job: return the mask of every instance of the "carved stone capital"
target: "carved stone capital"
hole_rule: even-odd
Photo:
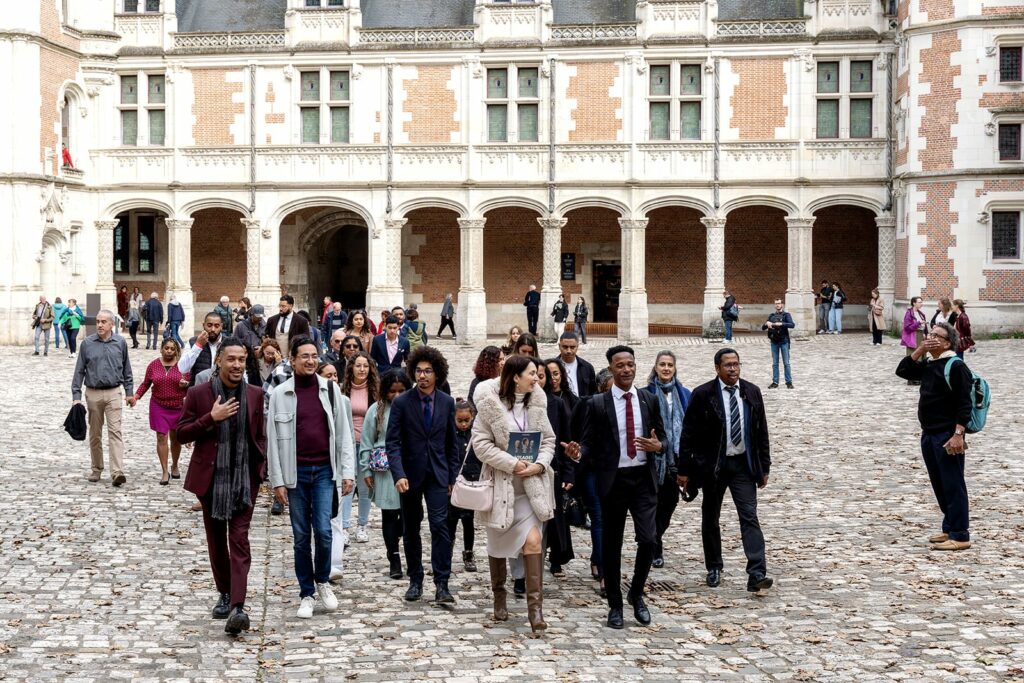
[[[458,219],[458,223],[461,229],[484,229],[486,222],[486,218],[464,218],[462,219]]]
[[[808,217],[786,217],[785,222],[789,228],[812,229],[816,218],[813,217],[807,218]]]
[[[727,219],[723,217],[701,217],[700,222],[710,229],[716,228],[720,229],[724,229],[726,225]]]
[[[648,219],[646,218],[639,219],[619,218],[618,222],[622,230],[645,230],[648,224]]]
[[[186,219],[165,219],[165,224],[169,230],[190,230],[194,223],[194,219],[188,218]]]
[[[896,218],[890,214],[883,214],[875,218],[876,226],[879,228],[887,228],[894,229],[896,224]]]
[[[384,222],[386,229],[393,230],[400,230],[407,222],[407,218],[397,218],[393,219],[386,219]]]
[[[260,230],[260,221],[257,219],[245,218],[241,218],[240,222],[245,226],[246,230]]]
[[[560,230],[566,226],[568,221],[566,218],[558,217],[541,217],[536,220],[545,230]]]
[[[120,223],[120,221],[114,220],[100,220],[94,222],[95,227],[101,231],[107,230],[112,232]]]

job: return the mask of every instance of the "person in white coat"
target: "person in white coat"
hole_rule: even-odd
[[[536,364],[526,356],[513,356],[507,360],[498,379],[485,381],[477,387],[474,398],[478,412],[472,433],[472,446],[482,465],[480,479],[494,479],[493,507],[479,515],[487,530],[487,548],[494,602],[494,619],[501,621],[507,620],[507,560],[523,553],[526,570],[528,617],[533,632],[546,629],[542,608],[543,548],[542,544],[543,524],[554,516],[553,471],[551,465],[555,449],[555,436],[547,416],[545,393],[538,385]],[[511,436],[513,432],[539,436],[539,448],[532,463],[512,455]]]

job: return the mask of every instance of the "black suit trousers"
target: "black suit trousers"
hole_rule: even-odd
[[[642,596],[654,556],[656,540],[656,525],[657,493],[648,466],[619,469],[611,489],[601,500],[603,524],[602,532],[603,570],[609,607],[623,609],[623,599],[621,591],[621,562],[625,525],[627,513],[632,515],[637,543],[637,551],[630,592]]]
[[[528,332],[536,337],[537,334],[537,330],[539,315],[539,306],[527,306]]]
[[[420,530],[424,514],[423,504],[426,503],[431,541],[431,561],[434,583],[438,585],[447,585],[451,571],[452,539],[448,524],[449,499],[447,485],[439,484],[429,474],[422,484],[400,495],[401,514],[403,523],[403,540],[408,572],[411,582],[422,585],[424,576]]]
[[[703,489],[702,516],[702,535],[705,563],[707,570],[723,568],[720,516],[725,490],[730,490],[738,515],[744,551],[747,558],[747,573],[751,576],[766,575],[765,545],[757,514],[757,485],[749,471],[745,455],[723,457],[718,478],[707,482]]]

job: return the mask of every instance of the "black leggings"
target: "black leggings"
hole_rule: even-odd
[[[400,508],[392,510],[382,510],[382,534],[384,539],[388,560],[391,561],[396,555],[400,557],[400,545],[403,529],[402,517]]]
[[[474,526],[474,511],[468,510],[449,505],[448,526],[450,536],[454,548],[455,531],[460,520],[462,521],[464,546],[465,551],[473,551],[475,537]]]
[[[67,342],[69,353],[74,354],[77,350],[77,338],[79,331],[78,329],[68,329],[67,332]]]
[[[871,324],[873,343],[876,344],[882,344],[882,330],[878,329],[873,317]]]

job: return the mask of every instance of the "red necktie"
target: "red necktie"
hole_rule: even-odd
[[[635,439],[635,429],[632,399],[633,397],[631,393],[627,393],[622,396],[625,401],[625,412],[626,430],[627,434],[626,439],[626,451],[628,456],[631,460],[637,458],[637,453]]]

